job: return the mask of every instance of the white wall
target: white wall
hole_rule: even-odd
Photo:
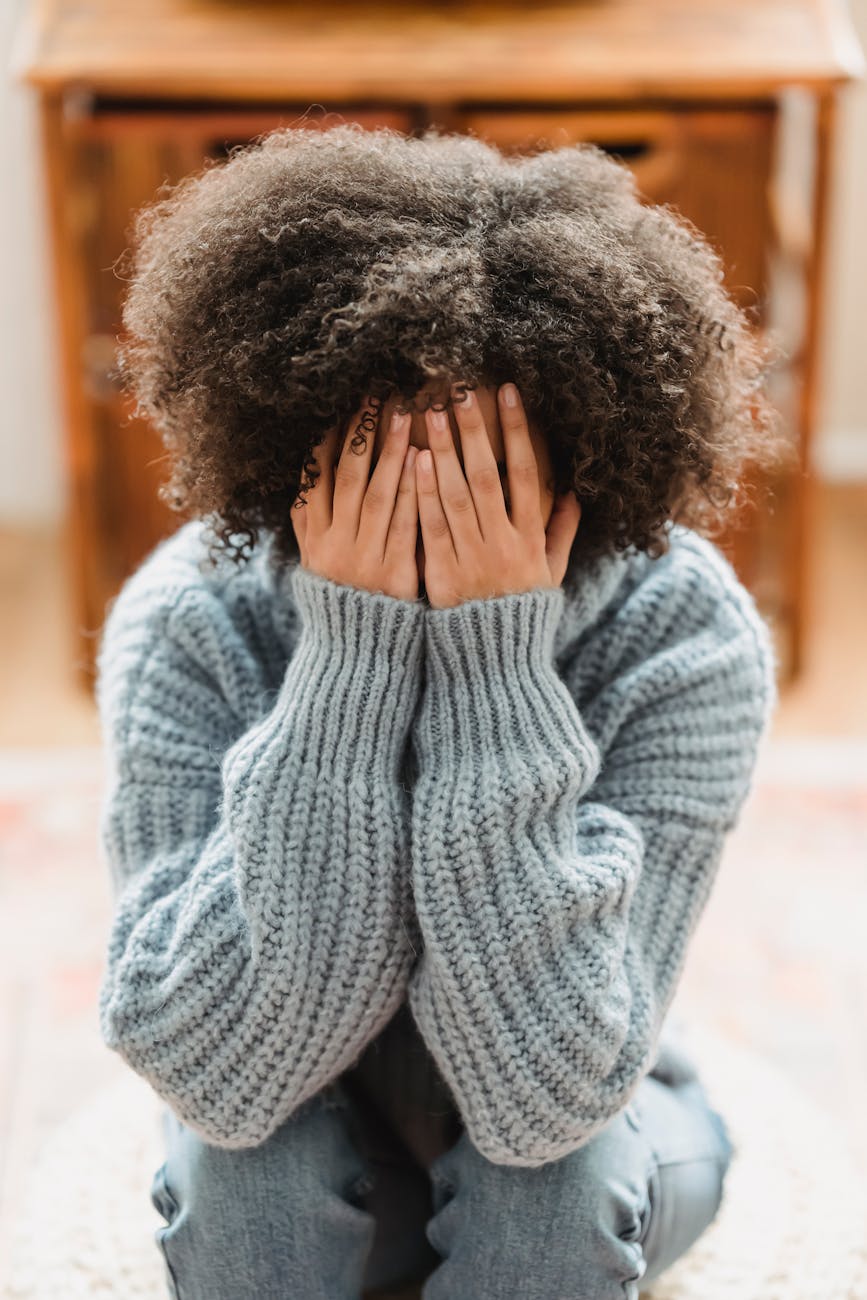
[[[827,326],[822,358],[823,402],[822,437],[817,441],[815,463],[825,477],[867,477],[867,320],[867,246],[863,234],[867,220],[867,85],[861,82],[848,86],[840,96],[840,128],[832,194],[832,210],[828,292],[826,302]],[[852,0],[850,8],[863,49],[867,50],[867,0]]]
[[[0,206],[0,393],[0,524],[52,522],[62,517],[64,482],[54,316],[50,296],[50,276],[37,125],[32,92],[3,76],[0,80],[0,140],[2,144],[4,186]],[[813,456],[818,469],[828,477],[867,476],[867,248],[861,234],[867,211],[867,86],[860,84],[845,91],[841,108],[841,130],[834,189],[832,256],[827,308],[828,331],[823,361],[823,428]],[[0,5],[0,65],[7,67],[18,15],[28,0],[5,0]],[[867,0],[852,0],[852,10],[863,43],[867,48]]]
[[[0,11],[0,109],[0,139],[3,185],[0,195],[0,439],[0,524],[54,521],[61,516],[64,490],[60,425],[60,403],[55,356],[55,327],[50,291],[49,247],[46,233],[35,102],[32,94],[5,75],[18,15],[29,0],[1,0]]]

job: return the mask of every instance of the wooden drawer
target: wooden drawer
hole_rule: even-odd
[[[647,202],[671,204],[704,232],[723,257],[730,289],[741,305],[760,305],[767,285],[767,254],[770,219],[768,182],[777,116],[777,104],[769,102],[749,108],[714,110],[660,108],[656,110],[465,110],[452,115],[456,129],[468,130],[493,142],[505,152],[530,152],[584,141],[594,143],[632,168],[640,194]]]

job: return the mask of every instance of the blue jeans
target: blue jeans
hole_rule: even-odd
[[[162,1109],[167,1158],[154,1175],[150,1199],[165,1221],[154,1234],[165,1261],[168,1293],[177,1300],[358,1300],[364,1290],[424,1281],[423,1300],[637,1300],[640,1290],[685,1252],[716,1216],[734,1149],[722,1117],[711,1106],[696,1073],[675,1083],[645,1075],[626,1107],[589,1141],[562,1158],[535,1169],[491,1164],[472,1144],[465,1132],[425,1169],[369,1133],[341,1077],[303,1104],[264,1144],[234,1152],[205,1143],[166,1108]]]

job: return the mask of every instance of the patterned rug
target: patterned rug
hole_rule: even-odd
[[[867,1121],[862,1103],[867,1076],[867,969],[863,947],[867,925],[867,746],[858,742],[827,740],[768,744],[738,828],[729,839],[714,892],[692,944],[676,1003],[702,1058],[704,1080],[735,1134],[739,1124],[749,1155],[730,1171],[724,1211],[691,1253],[644,1293],[653,1300],[724,1296],[759,1300],[865,1300],[867,1289],[857,1245],[867,1241],[867,1213],[860,1198],[867,1161]],[[99,749],[0,752],[0,1260],[8,1261],[2,1296],[65,1300],[79,1296],[160,1296],[147,1185],[159,1158],[152,1092],[100,1043],[96,1014],[96,995],[110,915],[107,875],[95,834],[104,773]],[[150,1290],[130,1289],[128,1265]]]

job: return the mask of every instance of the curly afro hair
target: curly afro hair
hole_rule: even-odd
[[[332,426],[343,426],[367,394],[411,402],[425,384],[517,384],[528,413],[548,440],[557,492],[574,489],[583,508],[571,560],[631,546],[657,557],[668,550],[667,521],[681,522],[712,537],[747,500],[746,464],[767,466],[787,449],[765,389],[772,351],[724,288],[721,260],[697,230],[670,208],[642,204],[628,168],[586,143],[509,157],[476,136],[429,129],[417,136],[341,123],[323,131],[295,125],[264,134],[168,187],[135,215],[117,373],[170,451],[171,475],[158,494],[174,510],[210,519],[210,551],[247,559],[262,527],[272,532],[279,557],[299,558],[289,510],[317,478],[313,450]]]

